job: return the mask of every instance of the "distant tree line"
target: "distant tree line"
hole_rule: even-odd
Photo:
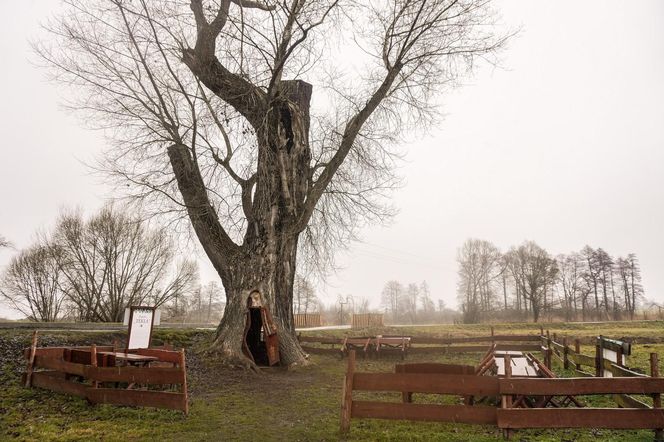
[[[528,241],[503,253],[489,241],[469,238],[457,252],[458,273],[458,297],[464,323],[476,323],[490,319],[520,320],[533,319],[536,323],[544,316],[567,320],[604,320],[633,319],[637,308],[644,296],[639,263],[635,254],[631,253],[624,257],[614,257],[601,248],[584,247],[581,251],[553,256],[534,242]]]
[[[455,319],[456,313],[454,310],[448,309],[442,299],[433,300],[427,281],[423,281],[419,284],[413,283],[404,284],[395,280],[391,280],[386,283],[381,294],[381,303],[387,315],[386,320],[394,324],[403,323],[451,322]]]
[[[0,278],[0,296],[29,319],[37,321],[54,321],[62,319],[93,322],[122,322],[125,308],[131,305],[149,305],[159,307],[180,308],[177,303],[199,290],[197,263],[187,260],[176,261],[176,246],[165,227],[153,227],[134,216],[108,205],[87,220],[77,211],[63,211],[58,217],[55,228],[50,234],[39,234],[31,246],[16,253]],[[198,306],[201,311],[204,307],[202,300]],[[204,304],[210,308],[209,300]]]

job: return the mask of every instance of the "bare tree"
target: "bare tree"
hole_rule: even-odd
[[[573,253],[568,255],[560,255],[556,258],[559,271],[559,281],[563,294],[563,300],[562,304],[566,321],[573,320],[572,312],[576,313],[578,310],[578,301],[581,300],[581,307],[583,314],[583,319],[585,319],[585,306],[586,300],[581,298],[583,281],[582,272],[582,257],[577,253]]]
[[[299,274],[296,274],[295,278],[293,291],[294,295],[294,309],[295,313],[308,313],[311,309],[315,309],[318,303],[314,288],[310,282]]]
[[[19,252],[17,256],[13,257],[3,275],[0,287],[0,294],[11,306],[31,320],[37,321],[50,322],[57,320],[61,312],[65,298],[64,294],[60,289],[59,274],[53,248],[46,244],[38,244]]]
[[[501,254],[497,247],[488,241],[476,239],[468,239],[457,252],[458,274],[458,293],[463,311],[464,323],[476,323],[480,321],[483,313],[491,311],[495,292],[495,283],[502,272],[501,259]]]
[[[411,323],[415,323],[417,315],[418,306],[418,302],[420,295],[419,289],[418,285],[413,283],[409,283],[402,299],[403,306],[402,310],[408,317]]]
[[[616,261],[616,271],[618,275],[621,293],[622,291],[626,311],[633,321],[634,315],[639,301],[644,295],[643,288],[641,282],[641,275],[639,262],[635,254],[631,253],[625,258],[619,257]]]
[[[159,307],[181,292],[186,292],[197,277],[197,264],[185,260],[171,273],[175,247],[165,228],[149,229],[137,219],[108,206],[87,221],[78,213],[62,213],[53,234],[52,244],[56,251],[58,271],[61,276],[60,284],[80,320],[96,322],[121,322],[126,306],[149,304]]]
[[[398,182],[392,173],[396,143],[409,128],[423,129],[435,119],[435,95],[472,69],[478,58],[492,58],[508,37],[494,35],[495,15],[488,0],[293,0],[288,2],[235,0],[177,2],[163,0],[109,1],[69,0],[66,12],[48,26],[53,38],[49,44],[37,45],[37,51],[55,70],[55,77],[83,91],[75,105],[88,119],[107,129],[115,147],[108,153],[107,169],[134,186],[135,196],[157,202],[162,212],[188,217],[194,232],[225,286],[228,302],[214,346],[229,358],[240,358],[245,300],[250,290],[260,289],[280,331],[281,360],[286,363],[302,361],[305,356],[297,342],[292,315],[293,284],[298,248],[316,268],[330,261],[324,250],[348,243],[363,223],[382,220],[393,212],[386,203],[387,192]],[[328,43],[336,38],[352,40],[364,63],[359,69]],[[317,84],[318,99],[312,107],[313,83]]]
[[[517,248],[513,248],[509,253],[511,267],[515,281],[523,295],[529,300],[533,315],[534,322],[538,322],[541,313],[546,304],[546,295],[547,291],[555,282],[557,276],[558,270],[555,259],[551,258],[547,252],[535,243],[531,241],[528,241]]]
[[[381,302],[384,307],[389,310],[392,316],[392,320],[397,323],[400,313],[400,308],[403,303],[403,299],[405,292],[403,285],[399,281],[393,280],[387,282],[384,287],[381,296]]]

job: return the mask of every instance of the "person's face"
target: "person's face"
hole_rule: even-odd
[[[255,292],[251,294],[251,301],[252,307],[260,307],[261,305],[261,298],[259,293],[257,292]]]

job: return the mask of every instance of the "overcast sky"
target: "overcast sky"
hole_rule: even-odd
[[[456,275],[455,252],[468,236],[490,240],[503,249],[532,239],[555,255],[581,249],[586,244],[603,248],[614,256],[635,252],[641,261],[646,297],[664,302],[664,52],[664,1],[551,1],[513,0],[496,2],[506,24],[523,29],[503,55],[503,69],[482,68],[465,86],[442,98],[446,117],[439,127],[406,146],[407,158],[400,171],[405,178],[405,187],[397,192],[394,203],[401,211],[391,226],[364,230],[363,241],[338,258],[343,269],[329,279],[328,287],[319,287],[320,297],[331,303],[339,294],[369,297],[377,307],[383,285],[389,280],[429,283],[433,296],[455,306]],[[0,2],[0,46],[2,55],[0,107],[2,135],[0,165],[0,232],[19,248],[27,246],[38,229],[48,229],[61,206],[79,206],[92,213],[112,195],[82,163],[93,161],[105,144],[100,134],[83,129],[78,119],[67,115],[57,104],[65,91],[46,81],[44,73],[33,65],[28,40],[39,32],[39,24],[58,7],[58,1]],[[203,281],[215,278],[214,271],[202,259]],[[5,266],[13,252],[0,250],[0,266]],[[0,316],[11,315],[0,305]]]

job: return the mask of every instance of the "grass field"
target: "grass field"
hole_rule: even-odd
[[[316,441],[345,440],[338,431],[341,388],[345,363],[338,358],[327,356],[312,356],[310,365],[291,371],[271,369],[261,376],[227,369],[204,358],[199,353],[211,336],[211,332],[187,330],[156,330],[154,338],[156,343],[167,341],[187,348],[189,387],[191,398],[190,415],[186,417],[177,412],[109,406],[91,406],[84,400],[37,389],[26,389],[19,385],[20,372],[25,368],[18,352],[29,343],[29,332],[0,331],[0,360],[2,364],[0,375],[0,440],[60,441],[91,440],[135,440],[190,441],[244,440]],[[355,441],[395,441],[410,440],[433,441],[487,441],[504,440],[495,427],[371,420],[353,420],[350,433],[345,439]],[[610,337],[635,337],[634,354],[628,364],[647,371],[648,352],[658,352],[664,360],[664,322],[634,322],[597,324],[557,324],[544,327],[563,335],[583,338],[587,346],[592,336],[603,334]],[[653,431],[559,430],[516,431],[513,441],[653,441]],[[44,333],[40,345],[105,343],[122,334],[55,332]],[[439,336],[475,336],[488,334],[488,326],[442,326],[408,328],[406,333],[414,335]],[[398,358],[386,356],[380,359],[358,360],[357,371],[391,372]],[[466,354],[449,356],[410,355],[408,362],[423,361],[477,363],[481,354]],[[496,324],[496,334],[539,332],[539,327],[532,324]],[[427,396],[417,401],[453,403],[459,399],[452,397]],[[592,405],[614,406],[606,397],[592,399]],[[380,332],[393,333],[394,329],[356,331],[355,335]],[[351,334],[347,331],[318,332],[319,336]],[[584,346],[584,353],[592,355],[592,347]],[[570,375],[555,366],[560,375]],[[400,398],[397,394],[382,396]]]

